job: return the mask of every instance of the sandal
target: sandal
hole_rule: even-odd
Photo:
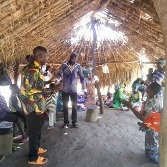
[[[48,159],[43,157],[40,157],[40,155],[36,161],[28,161],[29,164],[36,165],[42,165],[46,163],[47,163]]]
[[[47,150],[42,148],[39,148],[38,154],[42,154],[47,152]]]

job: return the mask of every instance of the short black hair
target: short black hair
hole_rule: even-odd
[[[144,84],[145,86],[145,81],[143,80],[141,80],[140,84]]]
[[[156,95],[160,92],[162,88],[161,85],[155,82],[151,83],[147,88],[147,89],[151,89],[152,90],[154,95]]]
[[[54,83],[50,83],[49,87],[50,89],[54,89],[56,85]]]
[[[71,53],[70,58],[77,58],[78,55],[75,53]]]
[[[35,56],[36,52],[40,51],[45,52],[47,53],[47,49],[46,48],[41,46],[38,46],[34,48],[33,51],[33,56],[34,54]]]

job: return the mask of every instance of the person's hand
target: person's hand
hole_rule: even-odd
[[[138,122],[139,127],[139,131],[149,130],[148,129],[148,128],[144,123]]]
[[[126,107],[131,108],[131,101],[123,101],[122,99],[122,102]]]
[[[44,113],[42,112],[36,112],[36,115],[42,115]]]
[[[84,92],[84,95],[87,96],[87,92]]]
[[[56,87],[53,88],[53,92],[54,90],[55,92],[61,90],[63,88],[63,84],[61,83],[60,83],[54,86]]]

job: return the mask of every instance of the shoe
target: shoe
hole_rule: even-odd
[[[47,129],[49,130],[54,128],[54,126],[48,126]]]
[[[64,124],[62,127],[62,128],[67,129],[69,128],[69,124]]]
[[[19,135],[15,137],[14,136],[13,140],[18,140],[22,139],[22,135]]]
[[[42,154],[47,152],[47,149],[39,148],[38,154]]]
[[[74,123],[72,124],[72,128],[79,128],[79,125],[78,125]]]
[[[29,164],[36,165],[42,165],[48,162],[48,159],[43,157],[40,157],[40,155],[36,161],[28,161]]]
[[[29,141],[29,137],[25,137],[27,138],[20,140],[24,143],[25,143]]]

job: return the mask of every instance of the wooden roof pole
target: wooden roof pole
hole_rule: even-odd
[[[97,22],[97,20],[96,19],[92,19],[91,26],[93,33],[93,39],[91,52],[93,63],[93,67],[94,75],[97,75],[96,64],[96,56],[95,51],[97,44],[96,45],[97,40],[97,36],[96,32],[95,25]],[[104,113],[104,109],[103,102],[101,95],[99,83],[97,82],[96,86],[97,90],[97,92],[100,104],[100,114],[103,114]]]
[[[19,75],[19,63],[17,61],[16,64],[14,67],[14,84],[17,84]]]

